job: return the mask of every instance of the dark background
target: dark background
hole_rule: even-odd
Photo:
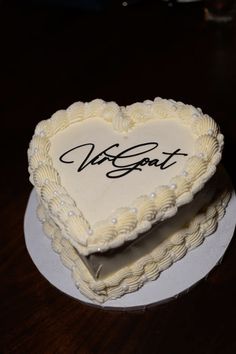
[[[207,23],[204,19],[204,3],[170,6],[159,1],[130,1],[128,6],[122,6],[120,1],[0,1],[1,85],[1,167],[2,189],[0,202],[2,223],[0,256],[1,262],[1,319],[2,333],[0,345],[0,353],[83,353],[196,353],[236,353],[235,326],[235,290],[236,272],[235,268],[236,246],[233,239],[221,265],[212,271],[206,280],[201,282],[190,292],[167,304],[133,312],[112,312],[89,307],[59,292],[42,277],[33,264],[25,248],[23,229],[23,218],[31,186],[28,180],[26,151],[37,122],[50,117],[56,110],[66,108],[75,101],[87,101],[97,98],[115,101],[122,106],[158,96],[182,101],[201,108],[219,123],[225,138],[224,163],[235,184],[236,110],[236,26],[235,21],[227,24]]]

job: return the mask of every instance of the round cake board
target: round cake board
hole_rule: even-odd
[[[221,260],[233,236],[235,227],[236,203],[236,197],[234,191],[227,207],[225,215],[220,221],[215,233],[207,237],[203,243],[195,249],[190,251],[180,260],[176,262],[169,268],[160,274],[156,280],[147,283],[137,291],[132,293],[127,294],[120,298],[115,300],[110,300],[102,304],[94,303],[83,295],[75,285],[71,275],[71,271],[62,264],[59,255],[52,250],[50,239],[42,232],[42,225],[36,215],[37,199],[35,190],[33,189],[29,198],[24,221],[24,228],[26,247],[34,263],[40,272],[50,283],[63,292],[85,303],[108,309],[143,309],[147,306],[164,302],[172,299],[187,291],[193,286],[207,275]]]

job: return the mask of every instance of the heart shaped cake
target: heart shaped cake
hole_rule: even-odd
[[[219,181],[224,177],[216,169],[221,157],[223,138],[215,121],[198,108],[171,100],[157,98],[153,101],[146,101],[121,108],[115,102],[106,102],[98,99],[87,103],[77,102],[73,104],[66,110],[57,111],[51,118],[40,122],[37,126],[28,151],[30,179],[35,187],[39,200],[38,215],[43,224],[44,231],[52,240],[53,249],[60,253],[63,263],[72,270],[74,279],[81,292],[94,301],[103,302],[110,298],[114,299],[128,292],[135,291],[147,281],[156,279],[161,272],[186,253],[188,249],[195,247],[201,243],[206,235],[212,233],[227,204],[230,195],[226,188],[218,189]]]

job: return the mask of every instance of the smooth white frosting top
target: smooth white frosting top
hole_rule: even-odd
[[[159,146],[153,150],[145,153],[140,156],[129,158],[125,163],[133,163],[145,157],[152,159],[159,158],[161,163],[167,156],[162,154],[162,152],[172,152],[179,148],[190,157],[193,153],[194,149],[194,138],[189,127],[181,125],[172,119],[164,120],[150,120],[144,125],[135,125],[128,134],[115,131],[105,121],[98,118],[92,118],[81,123],[77,123],[68,127],[52,137],[49,154],[53,160],[53,164],[60,176],[62,184],[73,198],[78,206],[83,212],[84,216],[93,226],[95,222],[103,220],[114,213],[118,208],[130,206],[137,197],[153,193],[157,187],[167,184],[173,177],[181,173],[187,156],[177,156],[172,158],[169,164],[176,161],[175,164],[166,169],[162,170],[158,167],[145,165],[141,167],[143,171],[133,171],[125,176],[118,178],[107,178],[106,173],[115,169],[108,160],[100,165],[89,166],[79,172],[76,171],[90,150],[87,146],[71,152],[65,160],[73,160],[75,163],[67,164],[63,163],[58,159],[63,153],[81,144],[92,143],[96,145],[91,157],[94,156],[114,143],[120,143],[119,147],[115,147],[111,150],[117,154],[118,152],[139,144],[151,142],[158,142]],[[141,149],[135,150],[141,152]]]

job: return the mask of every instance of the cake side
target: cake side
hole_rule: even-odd
[[[136,291],[148,281],[152,281],[158,278],[161,272],[168,268],[175,262],[184,257],[188,251],[197,247],[203,242],[206,237],[212,234],[216,230],[218,222],[224,215],[226,207],[230,199],[231,193],[231,188],[229,184],[223,186],[216,194],[212,201],[206,207],[201,209],[192,219],[188,224],[166,237],[164,244],[155,246],[149,253],[142,256],[132,263],[109,275],[100,280],[94,278],[84,263],[76,249],[72,246],[70,242],[63,237],[59,229],[51,219],[45,213],[45,209],[40,204],[37,211],[39,218],[43,224],[44,233],[51,239],[53,250],[60,255],[62,263],[72,271],[72,276],[76,285],[85,296],[98,303],[102,303],[110,299],[115,299],[122,296],[127,293]]]
[[[49,119],[39,123],[36,129],[28,151],[30,179],[35,187],[40,201],[47,213],[63,234],[63,238],[68,240],[81,254],[86,255],[99,251],[103,251],[121,246],[125,242],[137,238],[139,234],[145,232],[151,228],[154,223],[164,220],[176,214],[178,207],[191,201],[194,194],[202,188],[206,182],[215,172],[216,166],[221,158],[221,152],[223,145],[223,137],[220,133],[217,125],[208,115],[204,115],[200,110],[188,105],[178,102],[158,98],[153,101],[146,101],[142,103],[138,103],[125,107],[120,107],[112,102],[106,103],[101,100],[95,100],[89,103],[76,102],[65,111],[58,111]],[[136,126],[153,119],[162,120],[174,119],[185,126],[190,127],[195,138],[195,154],[189,158],[184,166],[181,174],[173,177],[167,185],[159,186],[153,193],[137,199],[137,207],[126,206],[120,215],[119,211],[111,224],[103,221],[99,230],[94,230],[90,222],[86,219],[73,198],[61,184],[60,176],[54,165],[49,153],[51,144],[50,139],[59,132],[71,125],[95,117],[102,119],[116,131],[121,132],[128,132]],[[142,213],[140,218],[140,209]]]

